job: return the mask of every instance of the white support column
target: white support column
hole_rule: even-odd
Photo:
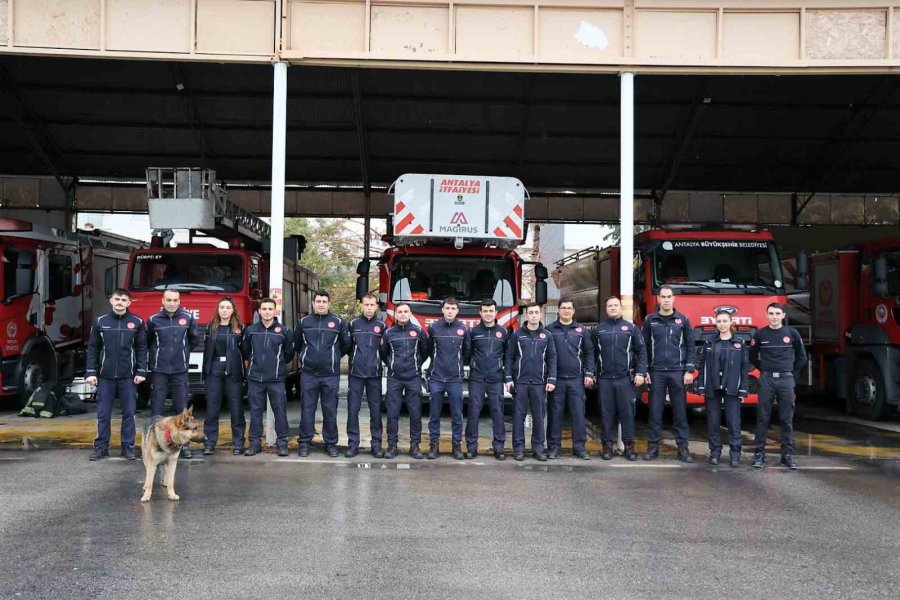
[[[624,318],[633,321],[634,314],[633,293],[633,281],[634,189],[634,73],[624,72],[620,74],[620,247],[620,293]],[[617,448],[621,454],[624,450],[621,426],[619,424]]]
[[[622,300],[624,319],[633,320],[633,266],[634,202],[634,73],[624,72],[620,76],[620,229],[621,233],[620,278],[620,292]]]
[[[288,64],[284,62],[273,62],[274,72],[272,143],[271,206],[271,231],[270,250],[269,295],[276,303],[276,317],[282,321],[283,295],[284,205],[285,183],[287,73]],[[269,446],[275,443],[274,416],[271,405],[268,404],[266,419],[266,441]]]

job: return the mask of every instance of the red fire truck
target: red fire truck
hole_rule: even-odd
[[[676,294],[675,308],[689,317],[695,329],[699,353],[702,340],[715,335],[715,313],[723,308],[732,315],[739,338],[750,339],[757,327],[766,325],[766,305],[786,300],[779,256],[771,234],[765,231],[686,228],[649,230],[635,236],[633,266],[635,321],[639,326],[647,314],[656,310],[655,298],[661,285],[671,286]],[[615,246],[606,249],[590,248],[564,258],[554,273],[561,295],[573,297],[576,310],[575,318],[588,325],[605,319],[605,297],[620,294],[620,248]],[[750,394],[744,403],[755,404],[759,372],[752,369],[749,380]],[[687,403],[702,406],[705,400],[688,386]],[[647,402],[646,393],[641,400]]]
[[[216,181],[214,171],[188,168],[148,168],[148,205],[151,226],[155,231],[150,247],[133,252],[129,261],[126,287],[132,295],[131,311],[145,319],[160,310],[164,289],[178,289],[181,294],[181,307],[192,312],[202,327],[215,317],[218,304],[223,297],[231,297],[243,322],[248,324],[254,321],[260,300],[273,288],[269,280],[269,263],[268,252],[270,228],[267,223],[228,201],[224,187]],[[309,313],[311,306],[310,291],[318,288],[318,277],[297,263],[306,241],[301,238],[288,238],[285,243],[281,306],[283,323],[293,329],[299,316]],[[168,245],[167,238],[175,228],[191,230],[191,237],[199,235],[227,242],[228,248],[221,248],[209,242]],[[192,395],[202,393],[202,347],[193,350],[190,361],[189,382]],[[145,403],[150,390],[144,385],[139,391],[140,402]],[[287,385],[294,385],[295,368]]]
[[[444,298],[451,296],[460,300],[459,319],[471,328],[479,322],[479,305],[485,298],[493,298],[497,303],[498,323],[511,329],[518,326],[524,265],[534,264],[535,298],[540,304],[546,302],[546,270],[541,264],[525,261],[513,250],[523,242],[527,231],[524,219],[525,187],[516,178],[443,175],[405,174],[394,183],[393,227],[384,238],[392,245],[379,258],[379,300],[389,325],[393,322],[394,306],[399,299],[409,302],[415,323],[422,327],[442,318],[441,305]],[[358,265],[357,295],[361,296],[367,289],[370,264],[366,259]]]
[[[81,230],[71,234],[39,224],[13,219],[0,219],[0,269],[2,285],[0,289],[0,326],[3,333],[0,364],[0,396],[16,396],[23,405],[36,388],[46,380],[65,384],[84,371],[86,346],[93,318],[111,309],[106,297],[123,281],[129,253],[143,243],[139,241],[97,230]]]
[[[900,405],[900,237],[893,237],[848,249],[811,256],[810,316],[811,320],[811,379],[815,390],[831,392],[847,403],[847,407],[861,417],[869,419],[881,419],[891,417]]]

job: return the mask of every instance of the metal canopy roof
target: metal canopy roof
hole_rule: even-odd
[[[288,74],[287,180],[291,182],[387,185],[404,171],[516,176],[531,188],[617,189],[619,176],[619,80],[609,75],[360,69],[292,66]],[[270,176],[272,68],[266,65],[150,62],[5,56],[0,57],[0,157],[3,174],[25,175],[54,173],[78,177],[122,177],[143,179],[145,166],[157,165],[212,167],[225,180],[267,182]],[[900,164],[900,78],[893,76],[640,76],[636,77],[636,189],[660,192],[668,189],[800,192],[895,192]]]

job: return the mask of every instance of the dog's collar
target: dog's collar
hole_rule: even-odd
[[[178,448],[180,445],[174,442],[171,435],[171,431],[167,428],[165,431],[165,441],[167,445],[171,448]]]

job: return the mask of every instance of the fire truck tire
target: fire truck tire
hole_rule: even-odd
[[[882,420],[892,415],[895,408],[886,402],[885,385],[881,371],[873,361],[868,359],[863,359],[857,362],[850,395],[854,413],[859,417],[870,420]]]
[[[47,381],[55,381],[57,377],[53,353],[41,344],[32,348],[22,359],[19,365],[17,380],[18,395],[20,406],[24,407],[33,392],[43,383]]]

